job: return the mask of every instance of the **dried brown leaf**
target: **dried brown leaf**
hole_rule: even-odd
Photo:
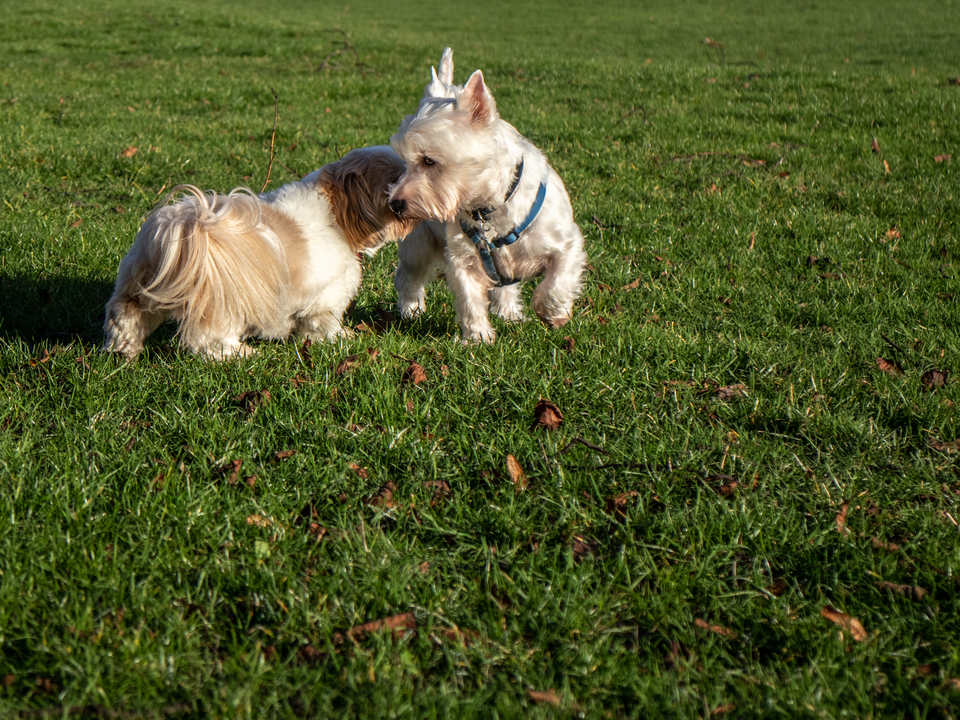
[[[901,233],[898,227],[893,227],[887,231],[886,230],[885,237],[889,240],[899,240],[901,237]]]
[[[950,454],[958,452],[960,449],[960,440],[944,442],[939,441],[933,438],[929,439],[929,445],[934,449],[940,451],[950,453]]]
[[[548,704],[557,707],[561,707],[561,699],[552,688],[545,691],[528,690],[529,697],[535,702],[543,704]]]
[[[926,390],[934,390],[945,386],[949,371],[943,371],[936,369],[931,369],[922,375],[921,382]]]
[[[274,459],[277,461],[282,461],[287,459],[297,454],[297,450],[285,450],[274,453]]]
[[[643,278],[638,278],[633,281],[627,285],[623,286],[622,290],[633,290],[638,288]]]
[[[716,396],[723,401],[731,401],[739,398],[742,396],[747,394],[747,389],[744,383],[739,383],[737,384],[720,387],[715,391]]]
[[[385,618],[380,620],[373,621],[356,626],[347,631],[346,637],[356,641],[362,639],[371,633],[380,632],[384,630],[397,631],[410,630],[414,631],[417,630],[417,623],[413,613],[404,613]],[[339,633],[335,636],[335,640],[341,640],[345,637]]]
[[[368,469],[362,467],[355,463],[349,463],[348,468],[353,471],[362,479],[367,479],[369,475]]]
[[[864,641],[868,638],[868,634],[862,625],[859,620],[828,605],[821,609],[820,614],[825,618],[838,625],[852,636],[854,640],[860,642]]]
[[[875,584],[878,588],[887,590],[890,592],[914,598],[919,601],[929,594],[926,590],[919,586],[914,586],[903,584],[898,584],[886,581],[875,581]]]
[[[573,535],[572,549],[575,562],[579,562],[585,557],[593,553],[597,549],[598,545],[595,541],[590,540],[581,535]]]
[[[566,336],[562,339],[564,340],[563,349],[568,352],[573,352],[575,348],[575,340],[568,336]]]
[[[716,707],[711,711],[710,716],[714,717],[726,714],[732,712],[737,708],[736,704],[732,703],[727,703]]]
[[[871,537],[871,544],[873,548],[884,551],[894,553],[899,551],[899,544],[884,541],[877,537]]]
[[[779,579],[770,586],[766,588],[769,593],[778,598],[784,595],[788,588],[787,582],[783,579]]]
[[[563,415],[559,408],[553,403],[546,399],[541,397],[534,409],[534,419],[532,427],[542,427],[548,430],[557,430],[563,422]]]
[[[938,163],[945,162],[949,163],[952,158],[952,154],[942,154],[933,157],[934,161]]]
[[[128,158],[132,157],[138,153],[138,147],[133,146],[129,146],[120,153],[121,157]]]
[[[367,351],[369,359],[372,361],[377,359],[379,355],[379,350],[375,348],[368,348]]]
[[[269,527],[273,525],[272,521],[258,514],[254,514],[247,517],[247,524],[253,525],[257,527],[264,528]]]
[[[405,371],[402,378],[402,384],[407,384],[411,383],[415,386],[427,381],[427,376],[423,367],[415,362],[411,361],[408,368]]]
[[[738,639],[738,634],[734,631],[719,625],[713,625],[699,618],[695,618],[694,621],[695,626],[702,629],[719,634],[730,639]]]
[[[257,410],[269,404],[272,398],[269,391],[264,390],[260,391],[245,391],[234,397],[233,400],[242,404],[245,410],[251,415],[255,414]]]
[[[508,473],[513,484],[518,492],[525,490],[528,484],[528,480],[525,471],[517,459],[511,454],[507,454],[506,459],[506,464]]]
[[[837,531],[843,535],[849,535],[849,530],[846,526],[846,520],[849,509],[849,503],[844,503],[836,515],[836,521]]]
[[[334,374],[335,377],[341,377],[350,372],[360,359],[360,355],[356,354],[351,354],[345,358],[335,367]]]
[[[606,501],[606,512],[618,520],[623,520],[626,516],[626,509],[631,499],[638,497],[639,493],[636,491],[630,491],[620,494],[608,497]]]
[[[876,362],[879,369],[884,372],[895,377],[904,375],[902,367],[898,362],[880,357],[877,357]]]
[[[872,152],[876,154],[881,154],[881,150],[878,142],[875,136],[872,140],[871,147]]]
[[[243,459],[236,459],[216,469],[215,473],[220,476],[226,476],[228,485],[235,485],[238,480],[239,474],[243,463]]]
[[[393,495],[396,489],[395,485],[392,481],[388,481],[376,494],[368,498],[363,502],[370,506],[380,508],[392,508],[397,507],[397,503],[393,499]]]
[[[442,480],[424,481],[423,486],[432,491],[432,498],[429,505],[433,506],[442,502],[451,496],[451,489],[448,483]]]

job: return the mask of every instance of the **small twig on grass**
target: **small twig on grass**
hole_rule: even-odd
[[[602,448],[594,444],[587,441],[579,436],[572,439],[558,454],[563,455],[569,451],[575,444],[581,444],[589,448],[605,455],[610,456],[610,453]]]
[[[262,195],[269,183],[275,154],[275,139],[278,116],[278,104],[279,100],[278,95],[271,86],[271,92],[273,93],[275,100],[275,115],[271,140],[270,151],[270,158],[266,178],[260,192]]]
[[[881,336],[886,343],[894,349],[900,352],[901,354],[906,355],[907,353],[905,350],[884,334],[881,332]]]
[[[361,61],[359,54],[355,47],[349,40],[347,33],[338,26],[333,29],[325,32],[338,33],[342,36],[343,47],[334,50],[327,54],[322,63],[318,71],[338,69],[340,65],[331,64],[330,60],[335,57],[342,54],[353,54],[355,61],[354,67],[364,69],[371,68]]]
[[[626,119],[632,115],[639,110],[643,115],[643,124],[648,126],[648,120],[647,113],[644,106],[640,105],[639,107],[632,106],[629,110],[622,114],[620,122],[625,123]]]

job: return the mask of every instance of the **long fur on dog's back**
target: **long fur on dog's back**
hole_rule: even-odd
[[[177,203],[159,208],[145,221],[138,234],[153,240],[142,244],[150,254],[147,265],[153,273],[142,278],[140,292],[151,311],[172,312],[180,321],[180,333],[189,345],[197,334],[204,334],[211,322],[243,329],[250,327],[271,328],[284,305],[288,282],[283,249],[274,233],[263,224],[260,201],[251,191],[241,188],[224,195],[213,192],[205,194],[192,185],[180,185],[173,189],[167,200],[182,192],[185,196]]]

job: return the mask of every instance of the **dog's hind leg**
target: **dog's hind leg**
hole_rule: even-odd
[[[521,294],[521,283],[501,287],[496,287],[490,290],[490,311],[507,322],[523,322],[526,318],[523,309]]]
[[[553,256],[547,264],[544,278],[533,293],[532,304],[537,316],[544,322],[555,329],[564,325],[571,319],[573,303],[579,295],[582,287],[581,275],[587,258],[586,254],[581,248],[559,255]]]
[[[121,353],[127,360],[133,360],[143,348],[145,338],[161,324],[168,314],[161,312],[152,312],[144,309],[141,298],[137,296],[118,296],[114,295],[106,305],[104,327],[106,338],[104,345],[104,351]]]
[[[425,311],[425,287],[445,265],[443,230],[442,225],[431,222],[422,222],[405,238],[400,242],[398,249],[399,262],[395,275],[395,285],[397,292],[397,306],[402,317],[409,319]]]

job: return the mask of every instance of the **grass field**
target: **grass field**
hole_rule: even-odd
[[[0,715],[135,717],[957,717],[960,704],[960,466],[958,169],[960,159],[956,2],[626,3],[487,3],[473,10],[432,2],[316,4],[285,2],[246,10],[218,0],[200,4],[38,0],[0,7],[0,580]],[[585,291],[567,328],[501,324],[494,347],[460,346],[450,294],[432,286],[426,316],[412,324],[392,323],[394,247],[366,263],[350,341],[335,344],[259,343],[255,358],[216,365],[179,352],[172,326],[155,333],[140,361],[127,366],[100,352],[102,312],[120,261],[146,212],[178,181],[221,190],[265,181],[276,90],[280,107],[272,188],[358,147],[386,142],[416,102],[444,45],[454,46],[458,82],[481,67],[505,118],[544,150],[566,183],[591,256]],[[531,427],[541,396],[563,411],[560,428]],[[424,366],[426,382],[404,382],[409,360]],[[529,481],[514,485],[506,455],[514,455]]]

